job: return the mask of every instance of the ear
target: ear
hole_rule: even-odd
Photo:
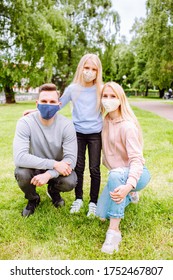
[[[62,102],[60,101],[58,101],[58,105],[62,105]]]

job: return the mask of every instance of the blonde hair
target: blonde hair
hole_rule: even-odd
[[[91,59],[94,64],[96,65],[97,69],[97,75],[95,80],[93,81],[96,86],[97,100],[97,109],[100,109],[101,93],[101,89],[103,84],[102,79],[102,66],[101,62],[99,58],[96,54],[95,54],[90,53],[86,54],[81,58],[77,67],[75,75],[72,83],[83,84],[84,80],[83,79],[83,72],[84,66],[88,59]]]
[[[109,82],[105,83],[102,89],[101,94],[101,98],[106,87],[111,87],[111,88],[114,92],[120,101],[120,113],[121,117],[125,120],[131,121],[135,124],[138,129],[139,133],[139,140],[142,145],[143,145],[143,140],[142,131],[139,123],[136,116],[135,115],[133,111],[130,106],[125,93],[122,87],[118,84],[114,82]],[[101,107],[102,112],[103,114],[105,110],[104,109],[102,105]]]

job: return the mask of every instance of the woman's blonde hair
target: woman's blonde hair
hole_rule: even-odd
[[[130,106],[125,93],[122,87],[118,84],[114,82],[109,82],[105,83],[102,89],[101,94],[101,98],[106,87],[111,87],[114,92],[120,101],[120,114],[122,118],[122,119],[134,122],[137,128],[138,128],[139,134],[139,140],[142,145],[143,145],[143,140],[142,131],[139,123],[136,116],[135,115],[133,111]],[[104,109],[102,105],[101,107],[102,112],[103,114],[105,110]]]
[[[97,109],[100,109],[101,92],[102,84],[103,84],[102,79],[102,66],[101,62],[99,58],[96,54],[95,54],[90,53],[86,54],[81,58],[77,67],[77,69],[72,83],[83,84],[84,80],[83,79],[83,74],[84,66],[88,59],[91,59],[94,64],[96,65],[97,69],[97,74],[96,79],[92,82],[96,85],[97,93]]]

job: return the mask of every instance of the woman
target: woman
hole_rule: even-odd
[[[119,244],[121,241],[121,233],[119,227],[121,219],[124,218],[125,207],[131,202],[138,202],[138,197],[137,192],[144,188],[148,183],[150,179],[150,174],[145,166],[145,162],[142,151],[143,147],[142,132],[138,121],[131,108],[130,107],[125,94],[121,86],[114,82],[109,82],[104,85],[102,91],[101,100],[103,112],[106,111],[107,115],[105,116],[102,134],[103,164],[108,168],[109,172],[108,181],[98,201],[96,212],[96,215],[103,219],[110,219],[109,227],[106,234],[106,238],[102,248],[102,252],[112,254],[114,250],[118,251]]]

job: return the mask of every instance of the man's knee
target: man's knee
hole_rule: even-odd
[[[32,177],[32,173],[30,169],[17,167],[15,170],[15,177],[20,187],[21,186],[22,186],[30,184],[30,183]]]
[[[62,177],[58,179],[60,179],[59,182],[57,182],[59,186],[56,187],[59,187],[60,191],[65,192],[71,191],[72,190],[76,187],[77,183],[77,176],[75,172],[74,171],[68,176],[64,176],[66,177],[60,176]]]

